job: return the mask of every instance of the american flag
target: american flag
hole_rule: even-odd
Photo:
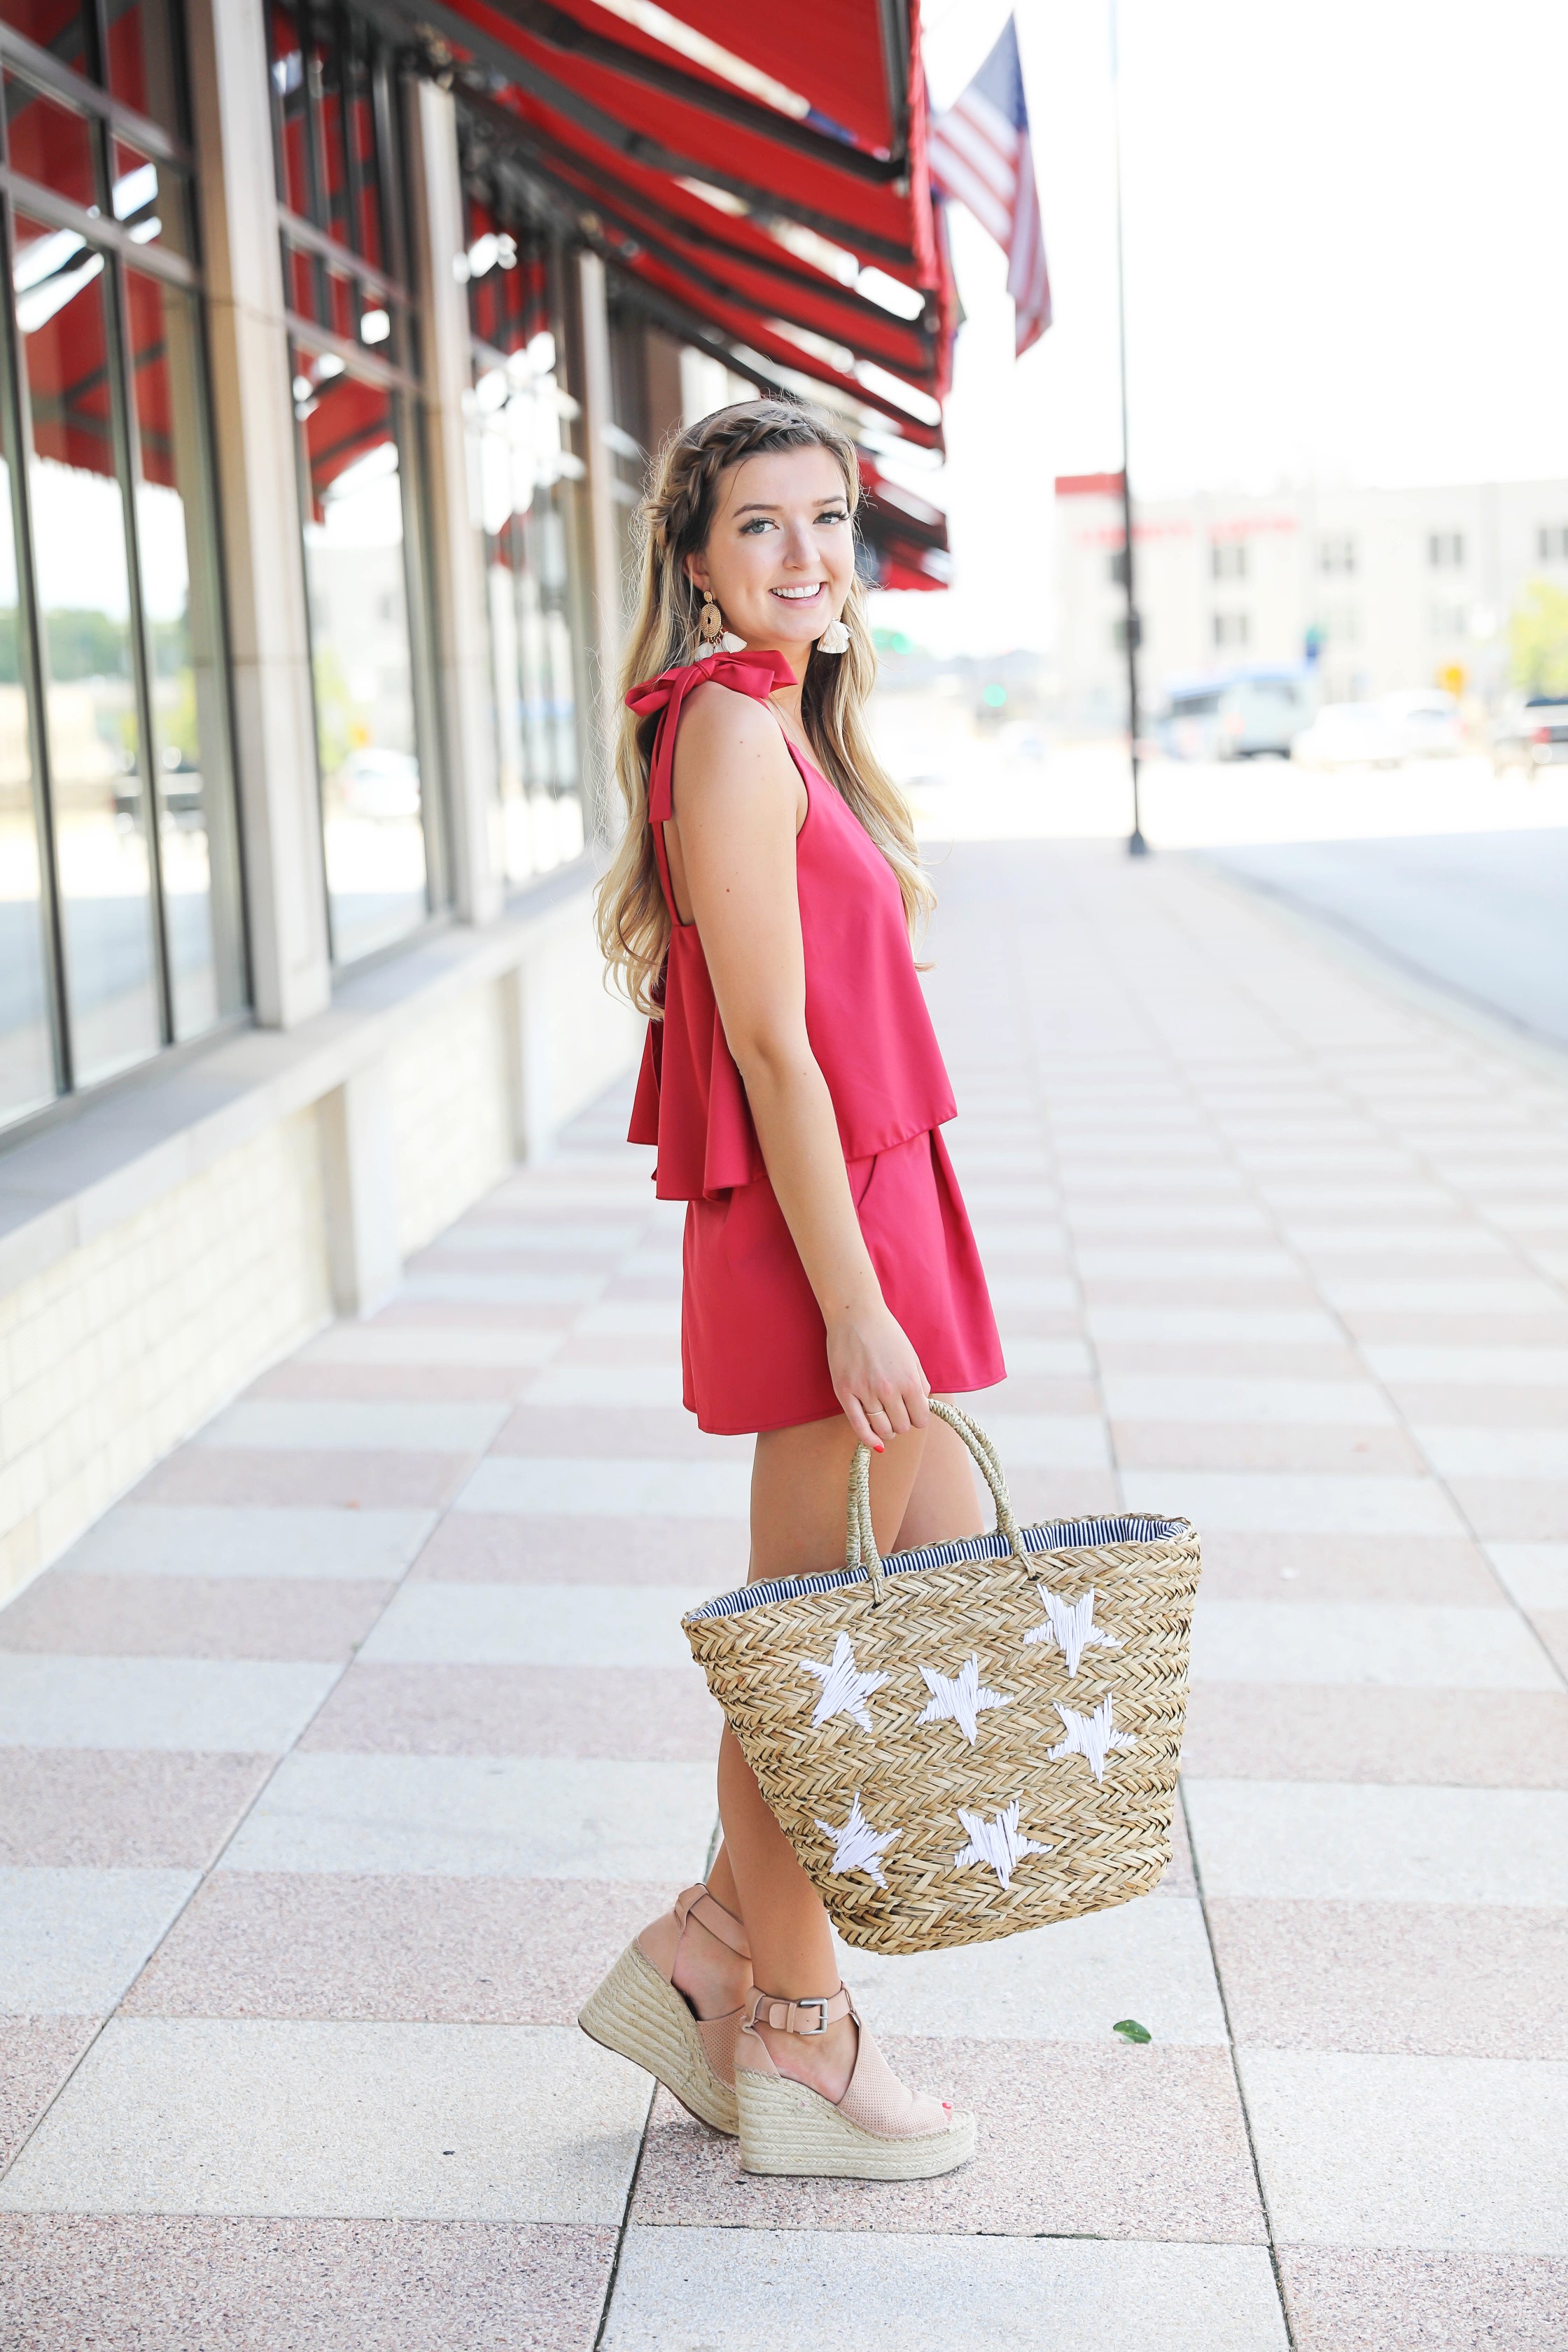
[[[1008,289],[1016,308],[1016,354],[1022,355],[1052,323],[1051,299],[1015,22],[1011,16],[982,68],[951,109],[931,119],[927,153],[931,172],[945,194],[963,203],[1009,255]]]

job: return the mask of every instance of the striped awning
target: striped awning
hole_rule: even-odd
[[[686,0],[391,0],[432,69],[452,76],[467,104],[575,215],[580,228],[666,323],[760,382],[802,376],[871,408],[914,443],[939,446],[956,309],[940,217],[925,167],[925,84],[920,61],[917,0],[835,0],[832,7],[769,13]]]

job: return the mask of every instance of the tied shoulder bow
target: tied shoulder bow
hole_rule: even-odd
[[[625,698],[627,707],[639,717],[661,714],[653,751],[649,785],[648,821],[656,825],[673,814],[673,763],[675,741],[684,699],[699,686],[710,681],[763,701],[777,688],[795,684],[795,674],[784,656],[768,649],[747,648],[740,653],[717,652],[692,663],[675,666],[629,689]]]

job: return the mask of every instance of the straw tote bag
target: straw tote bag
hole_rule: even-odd
[[[963,1412],[933,1400],[931,1410],[955,1429],[976,1460],[996,1503],[996,1532],[879,1559],[870,1528],[868,1449],[858,1448],[851,1474],[847,1563],[842,1570],[742,1587],[686,1615],[682,1626],[765,1797],[847,1944],[894,1955],[966,1945],[1113,1906],[1152,1890],[1168,1863],[1199,1558],[1197,1535],[1185,1519],[1131,1515],[1019,1529],[991,1443]]]

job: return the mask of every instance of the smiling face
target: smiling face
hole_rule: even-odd
[[[795,658],[798,673],[811,645],[842,611],[855,576],[853,531],[842,473],[831,451],[819,446],[758,454],[733,466],[721,478],[719,504],[705,548],[685,561],[689,575],[699,589],[711,591],[729,629],[751,646],[774,648]]]

